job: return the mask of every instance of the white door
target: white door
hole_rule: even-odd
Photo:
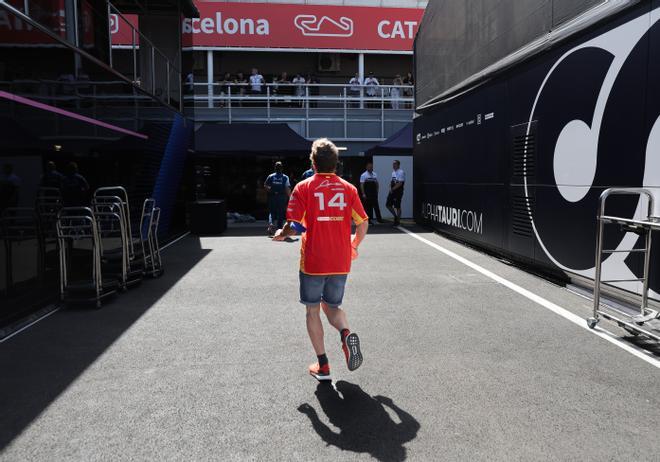
[[[391,214],[385,207],[387,197],[389,189],[392,171],[392,164],[394,160],[399,160],[401,167],[405,173],[406,177],[405,187],[402,202],[402,218],[413,218],[413,160],[412,156],[402,156],[398,157],[392,156],[373,156],[374,171],[377,173],[379,181],[379,200],[382,216],[392,218]]]

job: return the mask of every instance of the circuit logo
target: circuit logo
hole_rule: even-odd
[[[351,37],[354,33],[354,23],[352,19],[342,16],[337,20],[325,15],[320,17],[313,15],[299,15],[294,18],[294,25],[301,31],[304,36],[321,37]]]

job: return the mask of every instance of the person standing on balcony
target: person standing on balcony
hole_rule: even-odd
[[[317,107],[318,99],[317,97],[320,95],[320,89],[318,85],[320,82],[318,78],[315,74],[310,74],[312,75],[308,75],[307,80],[309,91],[309,95],[313,98],[310,104],[311,107]]]
[[[269,175],[264,183],[264,187],[268,193],[269,219],[268,232],[272,236],[275,230],[283,227],[286,214],[287,202],[291,192],[291,187],[289,177],[283,173],[283,164],[279,161],[275,163],[275,172]]]
[[[245,96],[247,92],[247,81],[244,76],[243,72],[238,72],[235,81],[236,87],[232,89],[232,95],[240,96],[241,98]],[[243,100],[239,100],[239,106],[243,106]]]
[[[387,198],[386,205],[387,208],[394,217],[394,226],[398,226],[400,224],[401,212],[401,201],[404,193],[405,173],[400,167],[400,161],[396,159],[393,163],[393,171],[391,176],[390,191]]]
[[[397,110],[400,109],[401,87],[403,83],[401,76],[397,74],[393,81],[393,85],[390,92],[392,110],[393,109]]]
[[[298,105],[302,107],[304,104],[304,99],[303,99],[306,95],[305,87],[304,85],[306,82],[304,77],[299,73],[297,73],[292,81],[295,86],[295,95],[298,99]]]
[[[406,98],[412,98],[414,95],[414,78],[412,73],[408,72],[406,76],[403,80],[403,85],[407,87],[404,89],[403,93]],[[411,103],[406,103],[406,107],[412,107]]]
[[[383,223],[378,201],[379,185],[377,175],[373,170],[373,163],[369,162],[366,166],[366,171],[361,174],[360,181],[360,189],[363,202],[365,205],[366,211],[369,218],[369,223],[372,224],[374,217],[374,212],[378,223]]]
[[[374,98],[380,95],[380,87],[379,89],[380,84],[378,80],[377,80],[374,75],[371,71],[366,79],[365,78],[364,84],[366,88],[366,95],[370,98]],[[379,107],[379,105],[375,103],[371,103],[369,107]]]
[[[262,86],[265,84],[265,80],[263,76],[259,73],[257,68],[253,68],[249,79],[251,88],[251,93],[254,95],[258,95],[262,94],[263,90]]]
[[[349,97],[354,98],[360,98],[361,94],[362,84],[363,83],[358,73],[356,73],[353,78],[349,79],[349,89],[348,93]],[[350,105],[352,107],[360,107],[360,103],[357,101],[352,101]]]
[[[354,186],[335,175],[338,158],[338,150],[330,140],[323,138],[315,141],[312,146],[311,158],[316,174],[311,178],[296,184],[287,212],[287,224],[276,232],[273,241],[282,241],[298,232],[302,233],[299,275],[300,287],[300,302],[306,306],[306,323],[308,334],[318,361],[308,367],[308,373],[320,381],[332,380],[324,343],[324,331],[320,315],[322,308],[331,326],[339,332],[341,345],[348,369],[353,372],[363,363],[358,335],[350,330],[345,311],[341,308],[346,284],[352,261],[358,258],[358,247],[366,236],[368,228],[367,218]],[[352,221],[356,224],[356,235],[351,235]]]

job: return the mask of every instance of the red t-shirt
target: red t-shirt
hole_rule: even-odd
[[[301,223],[307,230],[302,236],[300,269],[304,274],[317,275],[349,274],[351,266],[351,219],[358,225],[368,219],[358,195],[357,190],[354,186],[334,174],[321,173],[313,176],[297,184],[290,198],[287,211],[287,220]]]

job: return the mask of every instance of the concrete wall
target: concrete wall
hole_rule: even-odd
[[[603,0],[437,0],[429,3],[416,40],[417,103],[421,104],[508,55],[561,24],[603,1]]]

